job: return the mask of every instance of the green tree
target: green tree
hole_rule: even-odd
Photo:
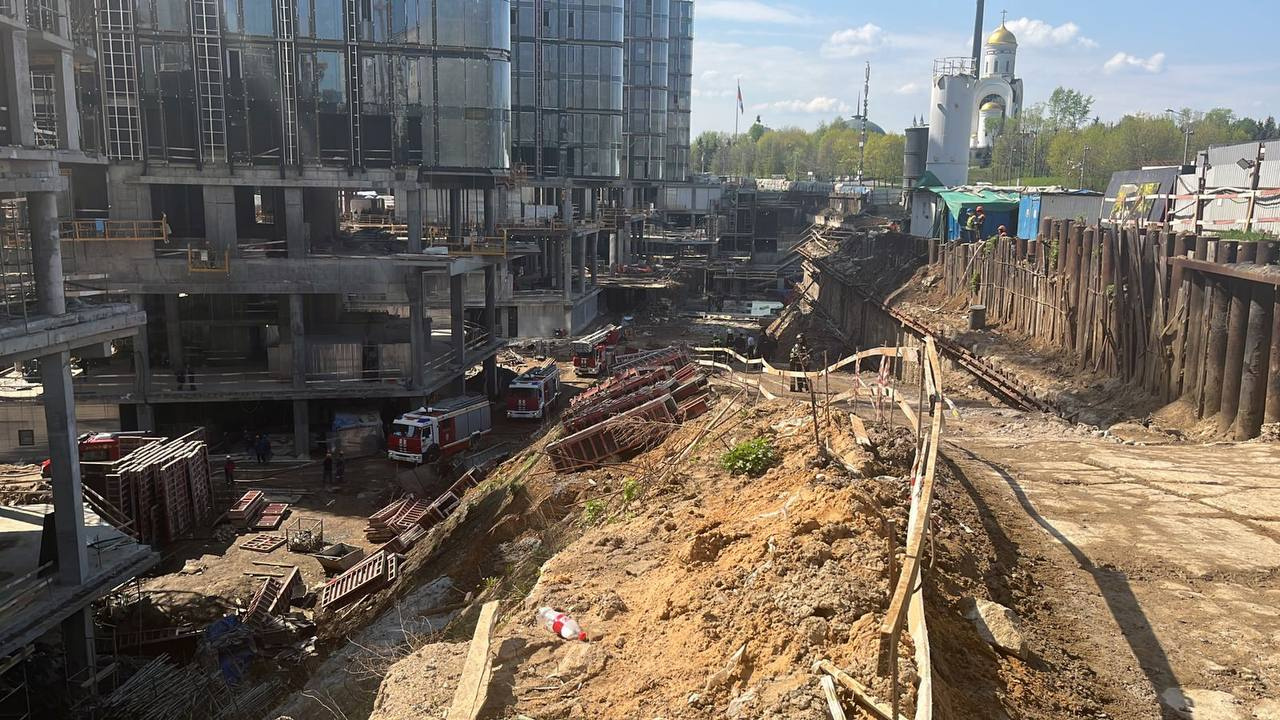
[[[728,148],[732,141],[731,137],[726,133],[711,131],[704,131],[697,136],[691,145],[691,169],[696,172],[718,172],[717,168],[721,166],[721,155],[727,153]]]
[[[769,129],[757,121],[749,128],[746,134],[751,140],[753,142],[758,142],[761,138]]]
[[[1055,129],[1077,129],[1089,116],[1094,100],[1093,96],[1085,95],[1079,91],[1059,86],[1051,94],[1047,103],[1046,112],[1049,121]]]

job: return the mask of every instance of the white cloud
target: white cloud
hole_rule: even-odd
[[[1097,43],[1091,39],[1080,35],[1079,25],[1069,21],[1056,26],[1042,20],[1023,17],[1006,22],[1007,27],[1016,35],[1021,45],[1032,47],[1062,47],[1074,43],[1089,48],[1097,47]]]
[[[849,112],[852,108],[847,103],[832,97],[818,96],[808,100],[793,99],[777,101],[753,105],[752,110],[776,110],[801,113],[816,113]]]
[[[834,32],[822,46],[821,51],[822,55],[829,58],[852,57],[865,54],[884,44],[886,39],[883,29],[872,23],[867,23],[859,27],[845,29]]]
[[[696,16],[699,20],[706,19],[715,19],[751,23],[800,24],[809,21],[808,17],[790,8],[768,4],[757,0],[705,0],[696,6]]]
[[[1164,52],[1156,52],[1146,59],[1123,52],[1117,52],[1103,65],[1103,71],[1108,74],[1113,74],[1121,71],[1132,70],[1139,70],[1151,73],[1160,73],[1163,69],[1165,57]]]
[[[919,92],[922,88],[921,84],[913,81],[903,84],[894,90],[894,94],[905,95],[910,95]]]

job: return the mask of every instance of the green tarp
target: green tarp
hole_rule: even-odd
[[[938,189],[933,191],[943,199],[952,217],[959,217],[962,208],[983,205],[985,210],[1017,210],[1021,194],[1014,192],[1000,192],[989,190],[966,191]]]

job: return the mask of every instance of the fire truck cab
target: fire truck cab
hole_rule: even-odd
[[[617,345],[623,335],[620,327],[613,325],[609,325],[597,331],[573,341],[572,348],[574,369],[577,376],[599,376],[608,374]]]
[[[84,433],[78,436],[78,457],[83,462],[114,462],[123,456],[120,439],[124,437],[140,437],[146,435],[146,432],[132,431],[126,432],[96,432]],[[52,478],[52,467],[50,458],[41,463],[41,473],[44,478]],[[137,444],[130,446],[131,451]]]
[[[468,449],[480,436],[492,430],[489,400],[483,395],[471,394],[448,399],[402,415],[392,423],[392,432],[388,439],[388,459],[416,463],[430,462]]]
[[[508,417],[541,419],[546,417],[550,409],[554,408],[561,391],[560,369],[554,361],[546,365],[528,370],[513,379],[509,386],[506,400]]]

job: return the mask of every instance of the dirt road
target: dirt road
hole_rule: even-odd
[[[1029,418],[1007,411],[970,411],[944,452],[962,473],[967,491],[989,512],[984,521],[997,546],[1001,567],[1027,568],[1044,588],[1032,598],[1012,599],[1034,636],[1063,645],[1084,658],[1096,674],[1107,713],[1116,718],[1193,718],[1197,720],[1276,720],[1280,713],[1280,585],[1280,450],[1266,443],[1143,446],[1126,444],[1047,420]]]

